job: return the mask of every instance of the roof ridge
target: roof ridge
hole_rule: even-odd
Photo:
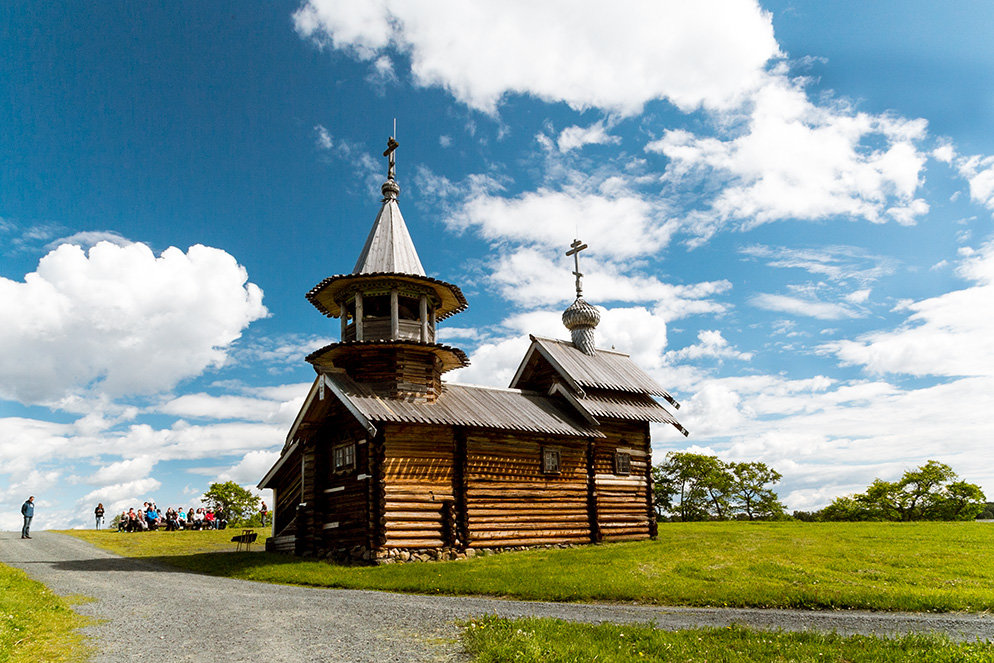
[[[533,340],[538,341],[544,341],[551,342],[566,346],[571,348],[576,349],[575,345],[570,341],[562,339],[555,339],[534,335],[530,335]],[[612,349],[595,348],[596,352],[601,353],[618,355],[626,357],[630,357],[630,354]]]

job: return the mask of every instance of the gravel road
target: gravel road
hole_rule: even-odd
[[[663,629],[739,624],[761,629],[816,630],[887,635],[938,630],[961,640],[994,640],[994,616],[962,614],[934,615],[848,611],[822,612],[787,610],[666,608],[610,604],[562,604],[474,598],[407,595],[370,591],[320,589],[277,585],[205,576],[107,553],[71,536],[38,531],[31,540],[21,540],[18,533],[4,532],[0,534],[0,562],[19,568],[60,595],[81,594],[97,600],[77,606],[78,612],[106,621],[83,630],[99,647],[94,663],[181,661],[366,662],[467,661],[459,645],[455,621],[493,613],[505,616],[545,616],[585,622],[651,622]]]

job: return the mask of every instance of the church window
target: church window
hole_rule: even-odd
[[[551,448],[546,447],[542,449],[542,471],[546,474],[559,474],[561,470],[561,457],[559,449]]]
[[[353,441],[348,443],[334,447],[333,454],[334,472],[347,472],[355,469],[355,445]]]
[[[626,476],[631,474],[631,456],[629,453],[621,452],[617,452],[614,458],[615,474]]]

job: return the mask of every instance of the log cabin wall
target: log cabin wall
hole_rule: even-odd
[[[372,477],[370,469],[370,443],[365,431],[343,418],[334,420],[317,435],[322,450],[317,468],[317,481],[318,491],[316,505],[319,537],[318,548],[314,551],[321,556],[343,557],[350,549],[369,546],[370,511],[369,487]]]
[[[384,424],[382,472],[384,490],[382,512],[382,547],[413,549],[451,547],[457,545],[453,486],[455,445],[454,429],[450,426],[411,424]]]
[[[404,347],[372,347],[359,348],[352,355],[336,359],[336,366],[344,369],[352,379],[372,386],[390,397],[422,397],[430,401],[435,400],[442,391],[441,372],[441,361],[428,349]]]
[[[593,442],[593,466],[594,496],[597,525],[603,541],[614,541],[649,538],[655,534],[655,521],[651,506],[651,454],[648,423],[605,420],[600,430],[608,436]],[[631,461],[627,473],[619,473],[617,465],[619,453],[627,455]]]
[[[466,466],[464,478],[468,545],[479,548],[579,543],[591,542],[588,499],[587,439],[547,437],[535,434],[469,429],[465,433]],[[559,473],[543,473],[542,456],[544,448],[559,450]]]
[[[296,529],[296,524],[295,520],[297,508],[301,501],[301,468],[299,448],[294,450],[276,476],[273,484],[280,487],[274,490],[273,517],[273,531],[275,536],[294,536]]]

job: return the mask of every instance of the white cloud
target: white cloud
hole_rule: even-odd
[[[106,486],[118,483],[139,480],[135,478],[147,478],[153,469],[157,461],[154,457],[146,455],[115,462],[101,467],[86,478],[85,482],[94,485]]]
[[[74,245],[61,245],[40,260],[38,268],[21,282],[0,278],[0,307],[4,312],[4,322],[0,327],[0,396],[28,403],[53,403],[60,399],[97,390],[110,397],[128,394],[161,392],[226,360],[227,348],[250,322],[267,315],[258,286],[247,282],[246,271],[226,252],[196,244],[186,252],[170,247],[157,258],[145,244],[117,245],[102,241],[86,252]]]
[[[844,364],[861,365],[873,373],[892,373],[920,376],[926,375],[949,376],[979,376],[994,377],[994,336],[990,332],[990,312],[994,307],[994,242],[985,245],[978,251],[966,251],[966,258],[957,271],[960,275],[975,282],[974,286],[904,305],[912,313],[903,325],[895,330],[870,333],[855,340],[846,340],[822,345],[822,352],[835,354]]]
[[[340,49],[361,60],[373,62],[392,49],[409,55],[413,78],[418,85],[442,87],[468,106],[493,114],[506,94],[528,94],[549,102],[563,101],[575,108],[595,107],[627,115],[637,113],[649,100],[666,98],[685,111],[699,106],[726,107],[757,84],[768,61],[780,55],[773,33],[771,16],[753,2],[737,0],[707,0],[691,3],[664,3],[630,0],[608,3],[527,2],[516,0],[495,4],[448,1],[439,2],[388,0],[373,3],[362,0],[310,0],[293,15],[298,33],[324,47]]]
[[[983,205],[989,209],[994,210],[994,156],[983,157],[979,156],[962,157],[956,160],[956,166],[959,172],[969,182],[970,199]]]
[[[772,311],[776,311],[826,320],[833,320],[858,317],[858,313],[850,308],[839,304],[799,298],[790,296],[767,293],[760,293],[750,298],[749,302],[756,307]]]
[[[48,243],[45,248],[51,250],[62,244],[72,244],[83,248],[88,249],[101,242],[109,242],[123,247],[132,244],[130,240],[113,231],[82,231],[71,235],[54,240]]]
[[[216,396],[203,393],[181,395],[155,408],[156,412],[182,417],[219,420],[236,419],[246,421],[271,422],[291,424],[297,412],[292,408],[302,405],[303,396],[287,401],[229,395]]]
[[[689,360],[695,360],[704,358],[717,359],[736,359],[748,362],[752,357],[752,353],[742,352],[730,345],[719,330],[703,330],[698,333],[699,343],[666,353],[667,362],[674,363]]]
[[[627,257],[650,254],[666,245],[676,226],[664,218],[664,210],[634,192],[603,194],[565,190],[555,191],[543,188],[514,198],[474,193],[446,220],[448,226],[456,230],[474,229],[485,239],[512,241],[516,243],[558,248],[567,246],[579,230],[584,240],[601,254],[613,257]]]
[[[688,177],[721,185],[714,196],[688,221],[692,231],[706,238],[727,222],[736,222],[742,229],[781,219],[818,219],[841,215],[881,223],[889,219],[908,225],[928,210],[928,205],[916,197],[926,156],[916,145],[925,135],[925,121],[856,112],[842,104],[816,106],[808,98],[802,82],[789,80],[784,73],[776,73],[751,97],[741,116],[731,112],[719,120],[721,133],[731,134],[728,138],[700,136],[679,129],[667,130],[663,137],[646,145],[646,151],[664,154],[670,161],[666,168],[667,179],[685,184]]]
[[[560,152],[567,152],[591,144],[616,144],[620,142],[620,137],[610,135],[606,132],[603,121],[599,121],[587,127],[573,126],[568,127],[561,132],[556,143]]]
[[[99,488],[87,494],[78,501],[78,505],[94,506],[98,503],[104,503],[106,513],[105,517],[108,523],[118,513],[132,507],[140,506],[143,502],[151,500],[155,501],[153,493],[161,487],[161,482],[155,478],[146,477]]]
[[[861,284],[866,284],[894,273],[896,266],[892,259],[872,254],[860,247],[835,245],[813,248],[776,247],[763,245],[751,245],[739,250],[744,255],[767,260],[765,264],[771,267],[791,269],[801,269],[813,274],[838,282],[853,280]]]
[[[269,469],[273,466],[280,456],[280,450],[259,450],[248,452],[238,463],[218,474],[216,480],[220,482],[229,481],[234,481],[239,484],[245,486],[255,487]]]

